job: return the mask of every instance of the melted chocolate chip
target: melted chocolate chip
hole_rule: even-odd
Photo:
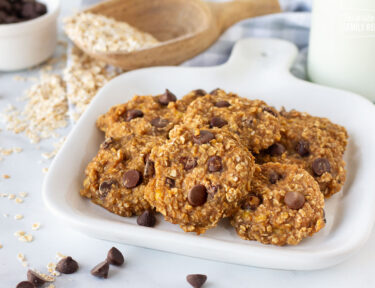
[[[145,178],[151,178],[153,177],[155,173],[154,162],[147,157],[147,158],[144,169],[144,174],[143,174]]]
[[[175,186],[175,179],[174,179],[167,177],[165,182],[168,187],[170,188],[174,188]]]
[[[223,108],[231,106],[229,102],[227,101],[222,100],[215,103],[215,105],[216,107]]]
[[[303,207],[304,203],[305,203],[305,199],[304,195],[298,192],[287,192],[284,198],[284,203],[291,209],[297,210]]]
[[[283,145],[279,143],[276,143],[272,145],[267,149],[268,154],[270,154],[272,156],[281,156],[286,150],[284,146]]]
[[[117,181],[113,179],[109,180],[107,180],[102,182],[99,186],[99,194],[100,198],[104,199],[112,189],[113,185],[117,185]]]
[[[106,149],[107,149],[114,143],[114,139],[111,137],[107,138],[106,138],[104,142],[101,144],[101,148]]]
[[[222,185],[213,185],[211,184],[208,188],[207,190],[208,196],[212,199],[219,190],[221,186]]]
[[[202,274],[189,274],[191,275],[187,275],[186,279],[189,284],[194,288],[201,288],[206,281],[207,280],[207,276]]]
[[[141,110],[133,109],[132,110],[128,110],[125,117],[125,121],[128,122],[136,118],[142,118],[144,115],[142,111]]]
[[[151,125],[157,128],[164,128],[169,124],[169,120],[161,118],[157,117],[159,118],[154,118],[154,119],[150,121]]]
[[[269,182],[272,184],[276,184],[276,182],[280,180],[281,178],[282,180],[282,176],[276,172],[275,171],[271,171],[269,175]]]
[[[222,158],[219,156],[213,156],[209,158],[207,162],[208,171],[212,173],[215,172],[221,171],[222,169]]]
[[[202,89],[198,89],[193,91],[196,96],[201,97],[206,95],[208,93],[204,90]]]
[[[200,184],[198,184],[191,189],[188,194],[188,201],[191,206],[195,206],[194,207],[203,205],[206,202],[207,198],[207,190],[205,186]]]
[[[221,89],[219,88],[217,88],[213,90],[208,94],[216,96]]]
[[[156,223],[156,218],[153,212],[148,210],[146,210],[139,216],[138,216],[137,220],[137,224],[141,226],[150,227],[154,227]]]
[[[113,247],[108,251],[107,256],[107,262],[110,264],[117,266],[121,266],[124,262],[124,257],[122,253],[115,247]]]
[[[70,274],[75,273],[78,269],[79,268],[78,263],[71,257],[69,256],[62,259],[57,263],[56,268],[57,271],[64,274]]]
[[[301,156],[304,157],[308,156],[310,153],[310,147],[309,142],[308,142],[304,140],[299,140],[301,141],[298,141],[295,147],[296,152]]]
[[[197,166],[197,159],[192,157],[181,157],[179,161],[183,166],[185,171],[191,170]]]
[[[326,158],[318,158],[314,160],[312,164],[312,169],[314,173],[316,176],[320,176],[324,174],[326,172],[330,172],[331,170],[331,166],[329,162]]]
[[[222,118],[220,117],[213,117],[210,121],[210,125],[211,129],[213,127],[223,128],[222,127],[228,124],[228,122]]]
[[[166,89],[165,93],[160,96],[159,97],[159,103],[162,105],[166,106],[171,102],[175,102],[177,101],[177,97],[171,92],[167,89]]]
[[[142,183],[142,176],[140,172],[136,170],[130,170],[126,172],[125,172],[123,176],[123,184],[126,188],[130,189],[135,187]]]
[[[272,115],[277,118],[278,118],[278,114],[276,110],[274,108],[270,107],[263,107],[263,111],[268,113]]]
[[[214,134],[209,131],[205,130],[201,130],[199,135],[194,136],[193,139],[194,143],[199,145],[208,143],[215,138]]]

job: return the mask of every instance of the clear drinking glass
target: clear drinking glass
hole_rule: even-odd
[[[308,73],[311,80],[320,84],[341,88],[355,92],[375,101],[375,0],[314,0],[313,4],[312,23],[308,63]]]

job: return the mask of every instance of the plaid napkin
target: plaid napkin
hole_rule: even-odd
[[[231,53],[234,43],[242,38],[255,37],[269,37],[285,39],[292,42],[297,45],[300,51],[299,55],[291,70],[294,75],[302,79],[306,79],[306,63],[307,49],[309,38],[311,12],[311,4],[312,0],[279,0],[284,13],[277,14],[250,19],[245,20],[233,26],[226,31],[214,45],[204,52],[194,58],[189,60],[181,65],[186,66],[212,66],[221,64],[227,61]],[[84,7],[98,3],[101,0],[82,0],[81,4]],[[210,0],[217,2],[226,2],[222,0]]]

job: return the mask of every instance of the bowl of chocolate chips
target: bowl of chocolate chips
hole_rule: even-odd
[[[57,38],[57,20],[60,8],[60,0],[0,0],[0,71],[12,71],[25,69],[39,64],[50,58],[56,48]]]

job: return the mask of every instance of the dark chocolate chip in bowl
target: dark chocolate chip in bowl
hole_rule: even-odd
[[[186,279],[189,284],[193,287],[196,288],[201,288],[203,285],[207,280],[207,276],[202,274],[189,274],[191,275],[187,275]]]
[[[329,162],[326,158],[318,158],[314,160],[312,164],[312,169],[314,173],[316,176],[320,176],[324,174],[326,172],[330,172],[331,170],[331,166]]]
[[[106,138],[104,142],[101,144],[101,148],[106,149],[108,149],[111,145],[112,144],[114,143],[114,139],[111,137],[107,138]]]
[[[128,122],[134,119],[138,118],[142,118],[144,115],[144,113],[140,110],[134,109],[130,109],[132,110],[128,110],[126,113],[125,121]]]
[[[303,194],[298,192],[287,192],[284,198],[284,203],[290,208],[296,210],[302,208],[305,202],[305,198]]]
[[[190,205],[195,206],[200,206],[204,204],[206,202],[207,198],[207,190],[205,186],[200,184],[198,184],[191,189],[188,194],[188,201]]]
[[[216,107],[223,108],[231,106],[229,102],[224,100],[222,100],[215,103],[215,105]]]
[[[304,157],[309,155],[310,153],[310,147],[309,142],[308,142],[304,140],[299,140],[301,141],[298,141],[295,147],[296,152],[301,156]]]
[[[107,261],[103,261],[97,265],[91,270],[91,274],[94,276],[101,278],[108,278],[109,267],[109,263]]]
[[[282,177],[281,175],[274,171],[271,171],[269,175],[269,182],[272,184],[276,184]]]
[[[4,11],[5,12],[11,12],[12,8],[11,4],[6,0],[1,0],[0,3],[0,10]]]
[[[105,180],[107,181],[103,181],[99,186],[99,195],[101,198],[105,198],[111,190],[113,186],[113,185],[117,185],[117,181],[115,180]]]
[[[181,157],[179,161],[183,166],[185,171],[191,170],[197,166],[197,159],[196,159],[192,157]]]
[[[123,176],[123,183],[126,188],[133,188],[141,184],[142,180],[142,176],[140,172],[136,170],[133,169],[126,172]]]
[[[45,4],[39,2],[35,2],[35,9],[36,13],[40,16],[46,14],[47,12],[47,8]]]
[[[34,286],[38,287],[43,285],[43,284],[47,282],[47,280],[43,278],[44,277],[40,275],[36,272],[32,270],[28,270],[27,275],[27,280],[34,284]]]
[[[16,287],[17,288],[33,288],[37,287],[31,282],[29,281],[23,281],[19,283],[18,284]]]
[[[262,200],[261,196],[256,195],[252,193],[247,197],[247,198],[246,202],[241,206],[241,209],[246,210],[248,210],[255,211],[259,205],[261,205],[263,201]]]
[[[69,256],[62,259],[57,263],[56,268],[57,271],[64,274],[70,274],[75,273],[78,269],[79,268],[78,263],[71,257]]]
[[[162,105],[166,106],[171,102],[175,102],[177,101],[177,97],[171,92],[167,89],[166,89],[165,93],[159,96],[159,103]]]
[[[170,188],[174,188],[175,186],[175,179],[174,179],[167,177],[165,182],[168,187]]]
[[[222,89],[219,88],[217,88],[213,90],[208,94],[213,95],[214,95],[214,96],[218,94],[218,92]]]
[[[278,113],[277,112],[274,108],[270,107],[263,107],[263,111],[268,113],[272,115],[277,118],[278,117]]]
[[[155,173],[154,162],[152,161],[147,157],[147,158],[144,169],[144,176],[145,178],[149,178],[153,177]]]
[[[199,97],[204,96],[208,93],[204,90],[202,89],[198,89],[193,91],[196,96],[201,96]]]
[[[107,256],[107,261],[108,263],[116,266],[120,266],[124,263],[124,259],[123,254],[115,247],[113,247],[108,251]]]
[[[137,220],[137,224],[141,226],[150,227],[154,227],[156,223],[156,218],[153,212],[148,210],[146,210],[139,216],[138,216]]]
[[[276,143],[272,145],[267,149],[268,154],[270,154],[272,156],[281,156],[286,150],[284,146],[283,145],[279,143]]]
[[[151,125],[157,128],[162,128],[166,127],[169,123],[169,120],[161,118],[157,117],[159,118],[155,118],[150,121]]]
[[[222,118],[220,117],[213,117],[210,121],[210,125],[211,129],[213,127],[223,128],[222,127],[228,124],[228,122]]]
[[[208,143],[215,138],[214,134],[209,131],[205,130],[201,130],[199,135],[194,136],[193,139],[194,143],[199,145]]]
[[[208,159],[207,163],[208,171],[211,172],[217,172],[222,170],[222,158],[219,156],[212,156]]]

